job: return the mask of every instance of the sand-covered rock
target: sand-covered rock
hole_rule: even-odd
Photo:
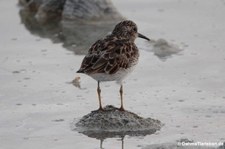
[[[134,135],[143,135],[152,134],[154,133],[162,127],[162,123],[158,120],[157,120],[150,118],[145,118],[141,117],[134,113],[127,111],[121,111],[117,108],[114,107],[110,105],[109,105],[104,108],[104,111],[99,110],[93,111],[90,113],[84,116],[75,124],[76,128],[75,129],[80,132],[91,137],[99,138],[103,137],[112,137],[120,135],[120,136],[129,135],[133,136]]]

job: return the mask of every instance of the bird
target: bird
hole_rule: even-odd
[[[137,47],[134,42],[137,37],[139,37],[150,41],[150,39],[142,34],[138,33],[138,29],[136,24],[130,20],[123,20],[116,25],[111,33],[104,38],[96,41],[90,48],[86,56],[85,56],[77,73],[82,73],[87,75],[91,77],[97,81],[97,90],[99,105],[99,110],[104,111],[101,100],[101,92],[100,83],[106,81],[116,81],[120,86],[119,92],[120,96],[121,105],[119,109],[121,111],[125,111],[123,103],[123,81],[127,75],[131,73],[134,69],[138,62],[139,55],[139,51]]]

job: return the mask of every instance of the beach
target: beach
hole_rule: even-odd
[[[186,1],[182,0],[142,0],[136,1],[114,0],[113,3],[119,12],[125,17],[136,22],[139,32],[154,40],[163,39],[183,50],[178,53],[161,58],[153,51],[151,43],[140,39],[135,42],[140,51],[140,59],[135,71],[124,82],[124,101],[125,109],[134,112],[143,117],[149,117],[160,120],[164,125],[161,129],[154,134],[145,136],[130,136],[110,138],[103,140],[89,137],[72,130],[72,125],[84,115],[98,108],[98,101],[96,92],[97,82],[88,76],[76,73],[80,66],[84,55],[77,55],[72,51],[65,49],[61,43],[53,43],[50,39],[41,37],[28,31],[21,21],[17,1],[0,0],[1,19],[0,28],[0,111],[0,149],[38,149],[42,148],[55,149],[97,149],[101,148],[110,149],[120,148],[129,149],[148,149],[162,146],[167,147],[175,145],[185,139],[191,142],[225,142],[224,132],[225,128],[225,110],[224,106],[225,102],[225,51],[225,23],[224,19],[225,11],[225,0],[207,0],[203,1],[197,0]],[[102,83],[102,97],[103,105],[112,105],[119,107],[120,103],[119,96],[119,85],[113,82]],[[74,86],[71,82],[75,77],[79,77],[80,87]],[[209,147],[215,148],[219,147],[214,145]]]

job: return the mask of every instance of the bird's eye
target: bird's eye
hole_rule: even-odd
[[[136,27],[132,29],[135,30],[133,31],[137,32],[137,28]]]

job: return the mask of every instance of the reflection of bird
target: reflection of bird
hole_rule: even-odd
[[[119,137],[121,140],[121,149],[124,149],[124,137],[126,136],[119,136]],[[100,139],[100,149],[104,149],[103,146],[104,139]],[[117,137],[118,137],[118,136],[117,135]]]
[[[94,43],[90,49],[88,53],[83,60],[80,68],[76,73],[84,73],[88,75],[97,80],[98,84],[97,90],[99,101],[99,110],[103,110],[101,102],[101,98],[100,93],[101,93],[100,84],[101,81],[117,81],[121,85],[120,89],[121,105],[120,110],[124,112],[123,99],[123,89],[122,82],[125,77],[131,72],[138,61],[139,53],[137,48],[134,42],[137,37],[143,38],[147,40],[151,40],[150,39],[141,34],[137,32],[137,27],[135,23],[129,20],[120,22],[116,25],[112,33],[105,38]]]

